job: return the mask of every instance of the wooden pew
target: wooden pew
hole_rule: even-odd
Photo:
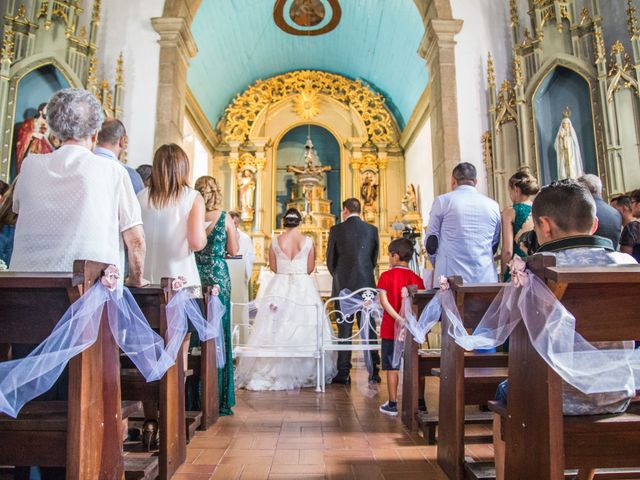
[[[402,399],[401,418],[403,423],[409,431],[414,432],[418,429],[417,417],[418,407],[418,400],[420,393],[424,394],[424,392],[419,392],[420,386],[420,378],[431,375],[431,369],[439,366],[439,356],[426,357],[418,352],[420,347],[412,338],[408,338],[404,348],[403,359]],[[418,291],[415,286],[409,286],[409,293],[412,298],[414,312],[416,319],[435,294],[437,290],[428,290]]]
[[[206,430],[216,422],[219,417],[218,375],[218,369],[216,359],[216,344],[214,339],[212,339],[201,343],[201,355],[199,361],[193,365],[194,371],[201,379],[201,395],[202,415],[201,430]],[[207,287],[205,293],[205,306],[207,306],[211,295],[211,287]]]
[[[403,362],[402,404],[402,420],[407,429],[414,433],[420,426],[424,433],[424,437],[428,444],[432,445],[436,443],[436,432],[440,419],[438,413],[418,413],[417,408],[420,384],[419,378],[433,375],[440,376],[440,355],[421,350],[415,342],[408,342],[405,347]],[[464,357],[466,368],[504,368],[507,364],[506,354],[500,353],[489,353],[465,352]],[[414,304],[414,310],[419,315],[437,291],[419,291],[410,289]],[[466,393],[466,405],[484,403],[494,396],[489,397],[485,387],[485,394],[480,393],[481,400],[477,399],[478,395],[475,394],[479,380],[476,374],[475,387]],[[466,423],[490,423],[492,415],[482,412],[467,414]],[[469,313],[473,312],[472,308]]]
[[[439,403],[438,444],[437,459],[440,466],[450,479],[462,480],[464,472],[465,423],[490,424],[492,420],[492,412],[475,412],[465,415],[465,405],[485,405],[495,397],[496,388],[507,376],[507,355],[503,353],[495,353],[465,352],[448,333],[450,322],[447,316],[443,315],[441,320],[442,324],[441,357]],[[473,331],[504,284],[480,284],[464,285],[461,277],[451,277],[449,281],[463,324],[468,331]],[[471,366],[472,361],[477,363],[480,359],[484,360],[484,367]]]
[[[626,414],[562,417],[562,380],[537,353],[531,344],[524,323],[520,323],[511,335],[508,404],[502,417],[506,447],[505,477],[509,479],[532,478],[543,480],[556,480],[564,477],[565,468],[577,468],[581,470],[579,478],[590,478],[591,470],[598,468],[640,468],[640,408],[632,403]],[[561,302],[576,317],[576,330],[589,341],[611,341],[640,339],[640,323],[638,319],[638,292],[640,288],[640,266],[578,267],[554,267],[555,257],[546,255],[535,255],[530,263],[530,268],[543,279]]]
[[[186,458],[185,384],[183,346],[179,349],[175,364],[166,373],[160,381],[152,382],[146,382],[143,376],[135,369],[122,369],[122,395],[124,400],[133,400],[145,402],[157,402],[159,406],[159,467],[160,479],[170,479]],[[162,337],[167,341],[167,320],[165,311],[166,305],[171,299],[175,293],[171,288],[172,279],[162,279],[162,285],[130,289],[142,312],[153,329],[157,329]]]
[[[118,479],[123,477],[124,471],[122,444],[122,417],[118,350],[109,328],[106,308],[102,315],[100,330],[96,343],[73,358],[69,364],[68,400],[64,402],[29,402],[15,420],[0,414],[0,465],[33,465],[57,467],[66,467],[66,478],[75,480],[96,479]],[[51,332],[68,307],[97,281],[106,265],[87,261],[75,261],[73,273],[0,273],[0,342],[15,344],[37,344],[42,342]]]

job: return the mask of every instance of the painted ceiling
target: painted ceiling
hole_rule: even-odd
[[[328,32],[314,35],[296,35],[284,32],[275,22],[274,5],[282,4],[285,16],[294,10],[299,0],[204,0],[197,12],[192,29],[198,48],[198,54],[191,62],[188,75],[189,86],[211,123],[215,126],[233,97],[258,79],[264,79],[289,71],[304,69],[323,70],[366,82],[375,90],[383,94],[401,129],[403,129],[428,81],[428,74],[424,59],[420,58],[417,51],[424,32],[424,26],[413,0],[339,0],[339,20],[336,26]],[[333,17],[336,0],[317,0],[312,3],[322,3],[326,17],[316,27],[324,27]],[[307,28],[291,22],[291,18],[284,20],[302,31]]]

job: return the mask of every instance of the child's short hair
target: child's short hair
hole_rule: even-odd
[[[399,238],[394,240],[389,244],[388,248],[389,254],[398,254],[401,261],[405,262],[409,262],[412,258],[414,251],[413,243],[409,240],[405,238]]]
[[[573,179],[565,179],[553,182],[549,185],[542,188],[532,205],[532,215],[535,222],[539,223],[540,217],[545,216],[553,220],[560,230],[565,232],[580,231],[588,232],[593,224],[596,210],[593,198],[589,190]]]

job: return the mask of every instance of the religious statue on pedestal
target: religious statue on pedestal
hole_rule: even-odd
[[[238,177],[239,207],[240,205],[241,218],[243,221],[250,222],[253,220],[254,212],[254,194],[256,187],[253,170],[251,168],[245,167],[239,172]]]
[[[49,138],[49,128],[46,122],[46,117],[45,113],[46,103],[42,103],[39,107],[35,116],[24,121],[18,128],[16,142],[16,173],[19,173],[22,161],[31,153],[41,154],[53,152],[54,148]]]
[[[413,184],[408,184],[407,188],[402,200],[401,209],[403,216],[417,211],[417,197],[415,187]]]
[[[577,178],[583,174],[583,167],[579,142],[575,131],[570,120],[571,112],[568,106],[563,113],[563,119],[555,140],[554,147],[556,151],[557,157],[558,179],[573,178]]]

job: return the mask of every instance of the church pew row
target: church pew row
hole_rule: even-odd
[[[419,427],[423,430],[425,440],[431,445],[436,444],[436,430],[440,421],[440,413],[418,413],[417,408],[420,384],[419,378],[436,374],[440,377],[441,352],[422,350],[414,341],[406,343],[403,360],[402,406],[402,420],[407,429],[413,432],[417,431]],[[474,405],[485,404],[494,397],[495,389],[495,371],[480,372],[467,369],[486,368],[505,368],[507,364],[507,355],[501,352],[495,353],[463,352],[464,366],[467,371],[467,381],[471,385],[466,389],[462,388],[464,401],[463,405]],[[418,317],[436,291],[418,291],[410,288],[410,293],[413,299],[414,309]],[[490,424],[492,416],[487,412],[467,412],[465,419],[465,424]],[[477,323],[484,312],[472,305],[469,309],[470,321]],[[439,405],[449,405],[449,400]],[[486,382],[483,376],[487,376]]]
[[[179,350],[176,359],[176,363],[168,370],[160,381],[146,382],[141,373],[135,368],[126,368],[121,370],[122,393],[123,399],[157,404],[159,412],[159,478],[163,480],[171,478],[178,468],[186,459],[186,431],[184,353],[185,344]],[[171,289],[171,279],[163,279],[161,286],[154,286],[142,288],[132,288],[131,292],[145,317],[152,328],[157,330],[166,341],[167,330],[166,305],[171,299],[174,293]]]
[[[450,479],[462,480],[464,475],[465,423],[490,424],[492,420],[492,412],[475,412],[465,414],[465,405],[485,405],[494,398],[497,387],[507,376],[507,354],[470,353],[461,348],[447,332],[450,326],[449,318],[444,314],[441,319],[443,333],[442,337],[439,402],[440,406],[439,414],[437,459],[440,466]],[[464,285],[461,277],[451,277],[449,281],[461,319],[468,332],[474,330],[499,292],[505,284],[480,284]],[[492,367],[477,368],[468,366],[470,358],[481,358],[485,355],[490,355],[487,361]]]
[[[63,402],[32,401],[28,403],[15,420],[0,414],[0,465],[39,465],[45,467],[65,467],[67,479],[76,480],[91,478],[122,478],[125,470],[122,441],[124,417],[139,405],[121,404],[120,381],[120,366],[117,346],[109,329],[106,308],[103,312],[97,342],[70,360],[68,367],[68,398]],[[88,261],[75,261],[73,273],[0,273],[0,343],[33,345],[40,343],[48,336],[70,305],[98,281],[106,265]]]
[[[505,408],[494,403],[491,407],[501,416],[506,448],[505,478],[534,478],[542,480],[556,480],[565,477],[565,469],[580,469],[579,479],[592,478],[593,470],[603,468],[640,470],[640,407],[634,402],[625,413],[616,415],[579,416],[563,417],[562,381],[533,348],[524,324],[520,322],[511,335],[508,404]],[[535,274],[542,278],[560,301],[576,317],[576,330],[590,342],[632,340],[640,338],[640,324],[637,320],[637,293],[640,288],[640,267],[555,267],[555,257],[546,255],[536,255],[530,262],[530,267]],[[639,478],[637,473],[626,478]],[[614,476],[620,472],[608,472]]]

